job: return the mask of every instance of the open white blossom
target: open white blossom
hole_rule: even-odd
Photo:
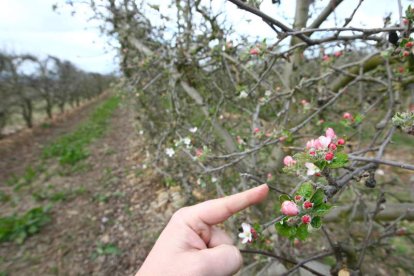
[[[187,148],[191,146],[191,139],[188,137],[186,137],[182,140],[184,144],[185,144]]]
[[[211,177],[212,184],[213,183],[217,182],[218,179],[217,178],[213,176],[214,177]]]
[[[265,95],[266,97],[270,97],[272,94],[273,93],[269,90],[267,90],[266,92],[265,90]]]
[[[243,99],[248,97],[248,96],[247,92],[243,90],[243,92],[242,90],[239,96],[239,98]]]
[[[175,152],[173,148],[167,148],[165,152],[166,152],[166,154],[170,157],[174,156]]]
[[[318,139],[322,147],[322,149],[327,149],[329,145],[331,142],[331,138],[324,136],[320,136]]]
[[[308,170],[307,171],[307,175],[310,176],[314,175],[315,174],[320,172],[320,169],[312,163],[307,162],[306,161],[305,166]]]
[[[198,129],[197,127],[193,127],[188,130],[192,133],[196,133]]]
[[[239,238],[243,239],[242,240],[241,242],[244,244],[250,242],[248,243],[252,242],[253,238],[252,233],[252,229],[251,225],[250,225],[246,223],[242,223],[242,228],[243,232],[239,233]]]

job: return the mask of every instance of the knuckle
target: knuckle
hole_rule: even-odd
[[[179,209],[173,214],[173,215],[171,219],[172,220],[174,221],[178,221],[183,220],[188,212],[188,208],[190,207],[184,207]]]

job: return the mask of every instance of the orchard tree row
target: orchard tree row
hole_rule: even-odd
[[[78,106],[82,100],[90,99],[102,93],[108,87],[109,83],[113,78],[109,76],[105,76],[95,73],[88,73],[78,68],[72,63],[52,56],[42,59],[32,55],[27,54],[23,55],[12,55],[4,53],[0,53],[0,136],[2,130],[6,125],[14,113],[19,112],[28,128],[32,127],[34,123],[34,113],[39,105],[43,110],[49,119],[52,119],[54,108],[58,108],[63,114],[67,105]]]
[[[180,186],[191,205],[195,195],[222,196],[264,183],[268,184],[273,193],[263,206],[226,225],[236,234],[242,224],[241,241],[244,253],[256,255],[247,268],[258,273],[276,262],[284,266],[287,275],[301,267],[317,275],[327,275],[308,266],[308,262],[318,260],[330,265],[331,273],[380,274],[396,275],[402,270],[410,274],[414,268],[408,254],[395,251],[396,242],[412,245],[414,210],[410,174],[414,169],[412,154],[414,125],[413,102],[414,64],[412,30],[414,22],[414,10],[400,1],[389,1],[382,14],[388,14],[381,25],[371,28],[359,26],[358,14],[365,9],[365,1],[355,1],[355,6],[348,10],[340,9],[348,1],[336,0],[319,1],[297,0],[293,18],[285,18],[282,11],[271,15],[264,7],[272,1],[241,0],[224,1],[221,5],[231,5],[253,16],[262,26],[274,30],[272,39],[256,39],[237,33],[216,1],[188,0],[165,1],[161,6],[151,1],[115,0],[91,1],[90,5],[105,32],[119,42],[123,78],[120,84],[136,103],[143,134],[149,138],[147,148],[149,154],[145,166],[152,166],[163,176],[166,184]],[[275,10],[288,9],[287,1],[273,1]],[[399,9],[399,14],[389,14],[391,6]]]

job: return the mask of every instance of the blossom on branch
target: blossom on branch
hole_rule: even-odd
[[[284,201],[281,206],[281,211],[284,215],[291,216],[295,216],[299,214],[299,209],[295,202],[289,201]]]
[[[305,166],[307,169],[307,175],[310,176],[315,175],[315,174],[320,172],[320,170],[317,166],[312,163],[308,162],[307,163],[306,161]]]
[[[286,156],[283,161],[285,166],[292,166],[296,164],[296,161],[290,156]]]
[[[242,230],[240,234],[237,236],[242,239],[241,241],[243,244],[250,243],[253,241],[253,235],[252,231],[254,231],[250,224],[246,223],[242,223]]]
[[[175,152],[173,148],[167,148],[166,151],[165,150],[167,156],[171,157],[175,155]]]

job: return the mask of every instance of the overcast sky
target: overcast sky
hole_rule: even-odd
[[[107,44],[108,38],[102,36],[95,23],[87,21],[90,15],[86,6],[77,6],[76,15],[70,16],[71,9],[63,5],[65,0],[0,0],[0,49],[15,53],[29,53],[41,56],[51,54],[71,61],[84,70],[105,73],[117,70],[116,50]],[[215,8],[225,9],[228,22],[232,24],[236,32],[245,34],[253,38],[275,37],[273,31],[262,21],[256,17],[239,10],[233,4],[223,0],[213,0]],[[393,12],[393,23],[398,17],[397,0],[365,0],[350,26],[382,27],[382,19],[389,12]],[[283,22],[289,22],[294,12],[294,0],[282,0],[282,6],[272,5],[270,0],[264,0],[261,7],[263,11],[276,17]],[[360,0],[346,0],[340,6],[335,15],[339,22],[349,15]],[[52,10],[52,5],[57,2],[63,7],[58,14]],[[329,1],[325,0],[315,0],[317,6],[323,6]],[[154,0],[146,2],[165,4],[169,0]],[[149,14],[150,19],[154,20],[158,16]],[[411,1],[404,0],[404,7]],[[166,5],[162,5],[165,13]],[[331,21],[332,27],[335,21]]]

